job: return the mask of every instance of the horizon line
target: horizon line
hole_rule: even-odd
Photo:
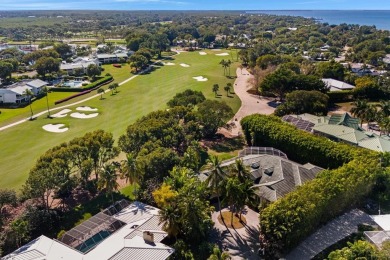
[[[199,12],[206,11],[216,11],[220,12],[237,11],[235,12],[242,11],[248,12],[271,11],[390,11],[390,9],[225,9],[227,10],[219,9],[128,9],[124,10],[114,9],[10,9],[6,10],[0,10],[0,14],[1,12],[30,11],[123,11],[121,12],[130,11],[193,11]]]

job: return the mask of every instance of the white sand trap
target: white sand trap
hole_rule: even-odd
[[[192,78],[198,81],[207,81],[208,79],[202,76],[196,76],[198,77],[194,77]]]
[[[66,117],[68,113],[72,111],[73,110],[67,109],[63,109],[65,110],[62,110],[59,112],[55,114],[52,114],[51,117],[54,118],[61,118]]]
[[[190,65],[183,63],[181,63],[180,66],[185,67],[190,67]]]
[[[164,65],[171,66],[175,65],[175,63],[169,62],[167,63],[163,63]]]
[[[47,124],[42,127],[43,129],[49,132],[60,133],[61,133],[65,132],[69,130],[69,128],[65,127],[64,128],[65,124]]]
[[[98,109],[96,108],[94,108],[86,106],[79,106],[81,107],[77,107],[76,110],[79,111],[88,111],[86,112],[94,111],[98,111]]]
[[[200,55],[207,55],[207,53],[205,52],[199,52]]]
[[[229,54],[227,53],[218,53],[220,54],[216,54],[216,56],[229,56]]]
[[[98,113],[86,114],[77,112],[76,113],[72,113],[70,116],[74,118],[83,119],[87,119],[96,117],[100,114]]]

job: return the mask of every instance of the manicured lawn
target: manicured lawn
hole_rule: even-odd
[[[76,119],[69,117],[53,119],[48,119],[43,115],[36,120],[27,122],[0,132],[0,140],[4,141],[0,151],[0,188],[20,188],[28,176],[28,172],[40,155],[52,147],[61,143],[83,135],[88,132],[98,129],[102,129],[113,133],[115,140],[124,133],[126,127],[137,119],[153,111],[166,108],[166,103],[177,93],[189,88],[202,91],[209,99],[215,99],[212,90],[213,84],[219,83],[221,96],[216,99],[226,101],[236,112],[240,106],[240,101],[235,95],[227,98],[222,87],[229,82],[233,83],[235,79],[228,79],[223,76],[223,69],[219,64],[220,60],[227,57],[216,56],[214,51],[204,57],[196,53],[181,53],[168,62],[176,63],[174,66],[164,66],[146,75],[141,75],[119,87],[119,93],[113,95],[106,93],[103,100],[96,98],[83,103],[83,105],[99,108],[99,117],[91,119]],[[42,130],[43,125],[61,123],[68,125],[70,129],[64,133],[52,133]],[[193,79],[196,75],[208,78],[206,82],[199,82]],[[186,69],[178,64],[185,63],[191,66]],[[78,106],[74,106],[72,111]]]
[[[130,71],[130,65],[126,63],[123,63],[121,68],[114,67],[112,64],[108,64],[101,66],[105,69],[104,70],[101,75],[105,75],[106,73],[110,73],[114,78],[114,82],[119,83],[123,81],[132,76],[133,76]]]
[[[6,109],[0,108],[1,113],[0,116],[0,127],[20,120],[26,118],[30,116],[30,110],[29,106],[23,108],[11,109]],[[62,103],[58,105],[54,105],[55,100],[56,101],[75,94],[75,92],[53,92],[49,93],[49,106],[51,109],[63,106],[86,98],[95,95],[96,91],[89,94],[78,97],[66,102]],[[111,73],[114,78],[114,82],[119,83],[133,75],[130,74],[130,69],[128,64],[124,64],[121,68],[116,68],[111,65],[103,65],[105,71],[101,74]],[[44,97],[39,100],[34,101],[32,104],[34,114],[47,110],[46,97]],[[102,88],[107,89],[107,85]]]

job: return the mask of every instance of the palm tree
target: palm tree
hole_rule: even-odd
[[[228,85],[227,84],[224,88],[225,92],[226,90],[227,96],[229,96],[230,88],[232,88]]]
[[[111,95],[114,95],[115,85],[114,84],[110,84],[108,88],[111,90]]]
[[[105,189],[107,193],[110,193],[112,201],[113,201],[113,192],[118,189],[119,185],[117,182],[117,177],[116,166],[113,164],[108,164],[103,166],[100,172],[100,176],[98,184],[99,189]]]
[[[231,213],[232,211],[231,220],[231,224],[233,227],[233,214],[234,212],[237,216],[238,214],[237,213],[242,211],[242,210],[245,205],[245,186],[243,182],[242,184],[238,178],[234,176],[227,179],[225,187],[225,196],[223,202],[229,205]]]
[[[250,173],[248,169],[244,164],[242,159],[236,159],[234,164],[232,164],[229,170],[230,170],[230,172],[237,176],[241,183],[242,183],[249,179],[248,178]]]
[[[104,89],[100,88],[97,90],[98,95],[99,94],[101,94],[101,99],[100,97],[101,101],[103,99]]]
[[[30,120],[33,120],[33,115],[32,104],[31,100],[34,94],[30,89],[26,89],[24,92],[24,95],[27,96],[27,97],[29,101],[29,103],[31,114]]]
[[[130,153],[126,155],[126,160],[122,160],[120,170],[121,174],[121,178],[125,178],[127,183],[138,185],[139,184],[142,178],[142,173],[134,155]],[[136,193],[136,187],[135,189],[134,193],[135,191]]]
[[[219,64],[222,65],[222,66],[224,70],[224,77],[226,74],[226,72],[228,65],[227,61],[223,60],[225,59],[222,59]]]
[[[170,203],[168,206],[163,209],[159,211],[160,224],[163,223],[163,227],[162,225],[163,230],[167,232],[169,237],[175,237],[175,240],[180,231],[180,221],[178,209],[177,209],[175,204],[171,205]]]
[[[50,113],[49,104],[48,97],[49,89],[46,85],[44,88],[43,86],[43,91],[46,95],[46,100],[47,106],[48,116],[46,117],[50,118]]]
[[[215,98],[217,95],[217,93],[219,89],[219,85],[218,84],[214,84],[212,90],[215,94]]]
[[[390,115],[390,101],[386,100],[382,100],[379,105],[380,111],[385,117],[389,117]]]
[[[228,75],[230,78],[230,67],[232,63],[231,60],[227,60],[226,62],[226,66],[228,69],[228,73],[229,71]]]
[[[363,122],[366,118],[368,108],[368,104],[367,100],[356,100],[353,104],[354,106],[350,111],[352,114],[353,115],[357,117],[361,120],[361,127],[363,123]]]
[[[115,94],[116,93],[118,93],[117,89],[119,86],[119,84],[117,83],[112,84],[114,85]]]
[[[211,155],[209,160],[208,161],[208,167],[210,170],[209,174],[206,180],[206,182],[207,186],[211,188],[212,192],[213,192],[217,195],[219,210],[221,214],[221,205],[220,201],[221,185],[222,181],[225,177],[225,173],[223,171],[221,167],[221,162],[218,156],[212,155]]]
[[[380,128],[381,132],[382,134],[382,132],[386,134],[389,134],[390,132],[390,118],[388,117],[383,117],[383,116],[378,120],[378,124]]]

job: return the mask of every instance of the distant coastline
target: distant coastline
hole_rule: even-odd
[[[368,25],[370,26],[375,25],[377,29],[390,30],[390,10],[249,10],[245,13],[252,14],[261,14],[280,15],[297,16],[301,16],[307,18],[312,18],[322,23],[337,24],[345,23],[350,24]]]

